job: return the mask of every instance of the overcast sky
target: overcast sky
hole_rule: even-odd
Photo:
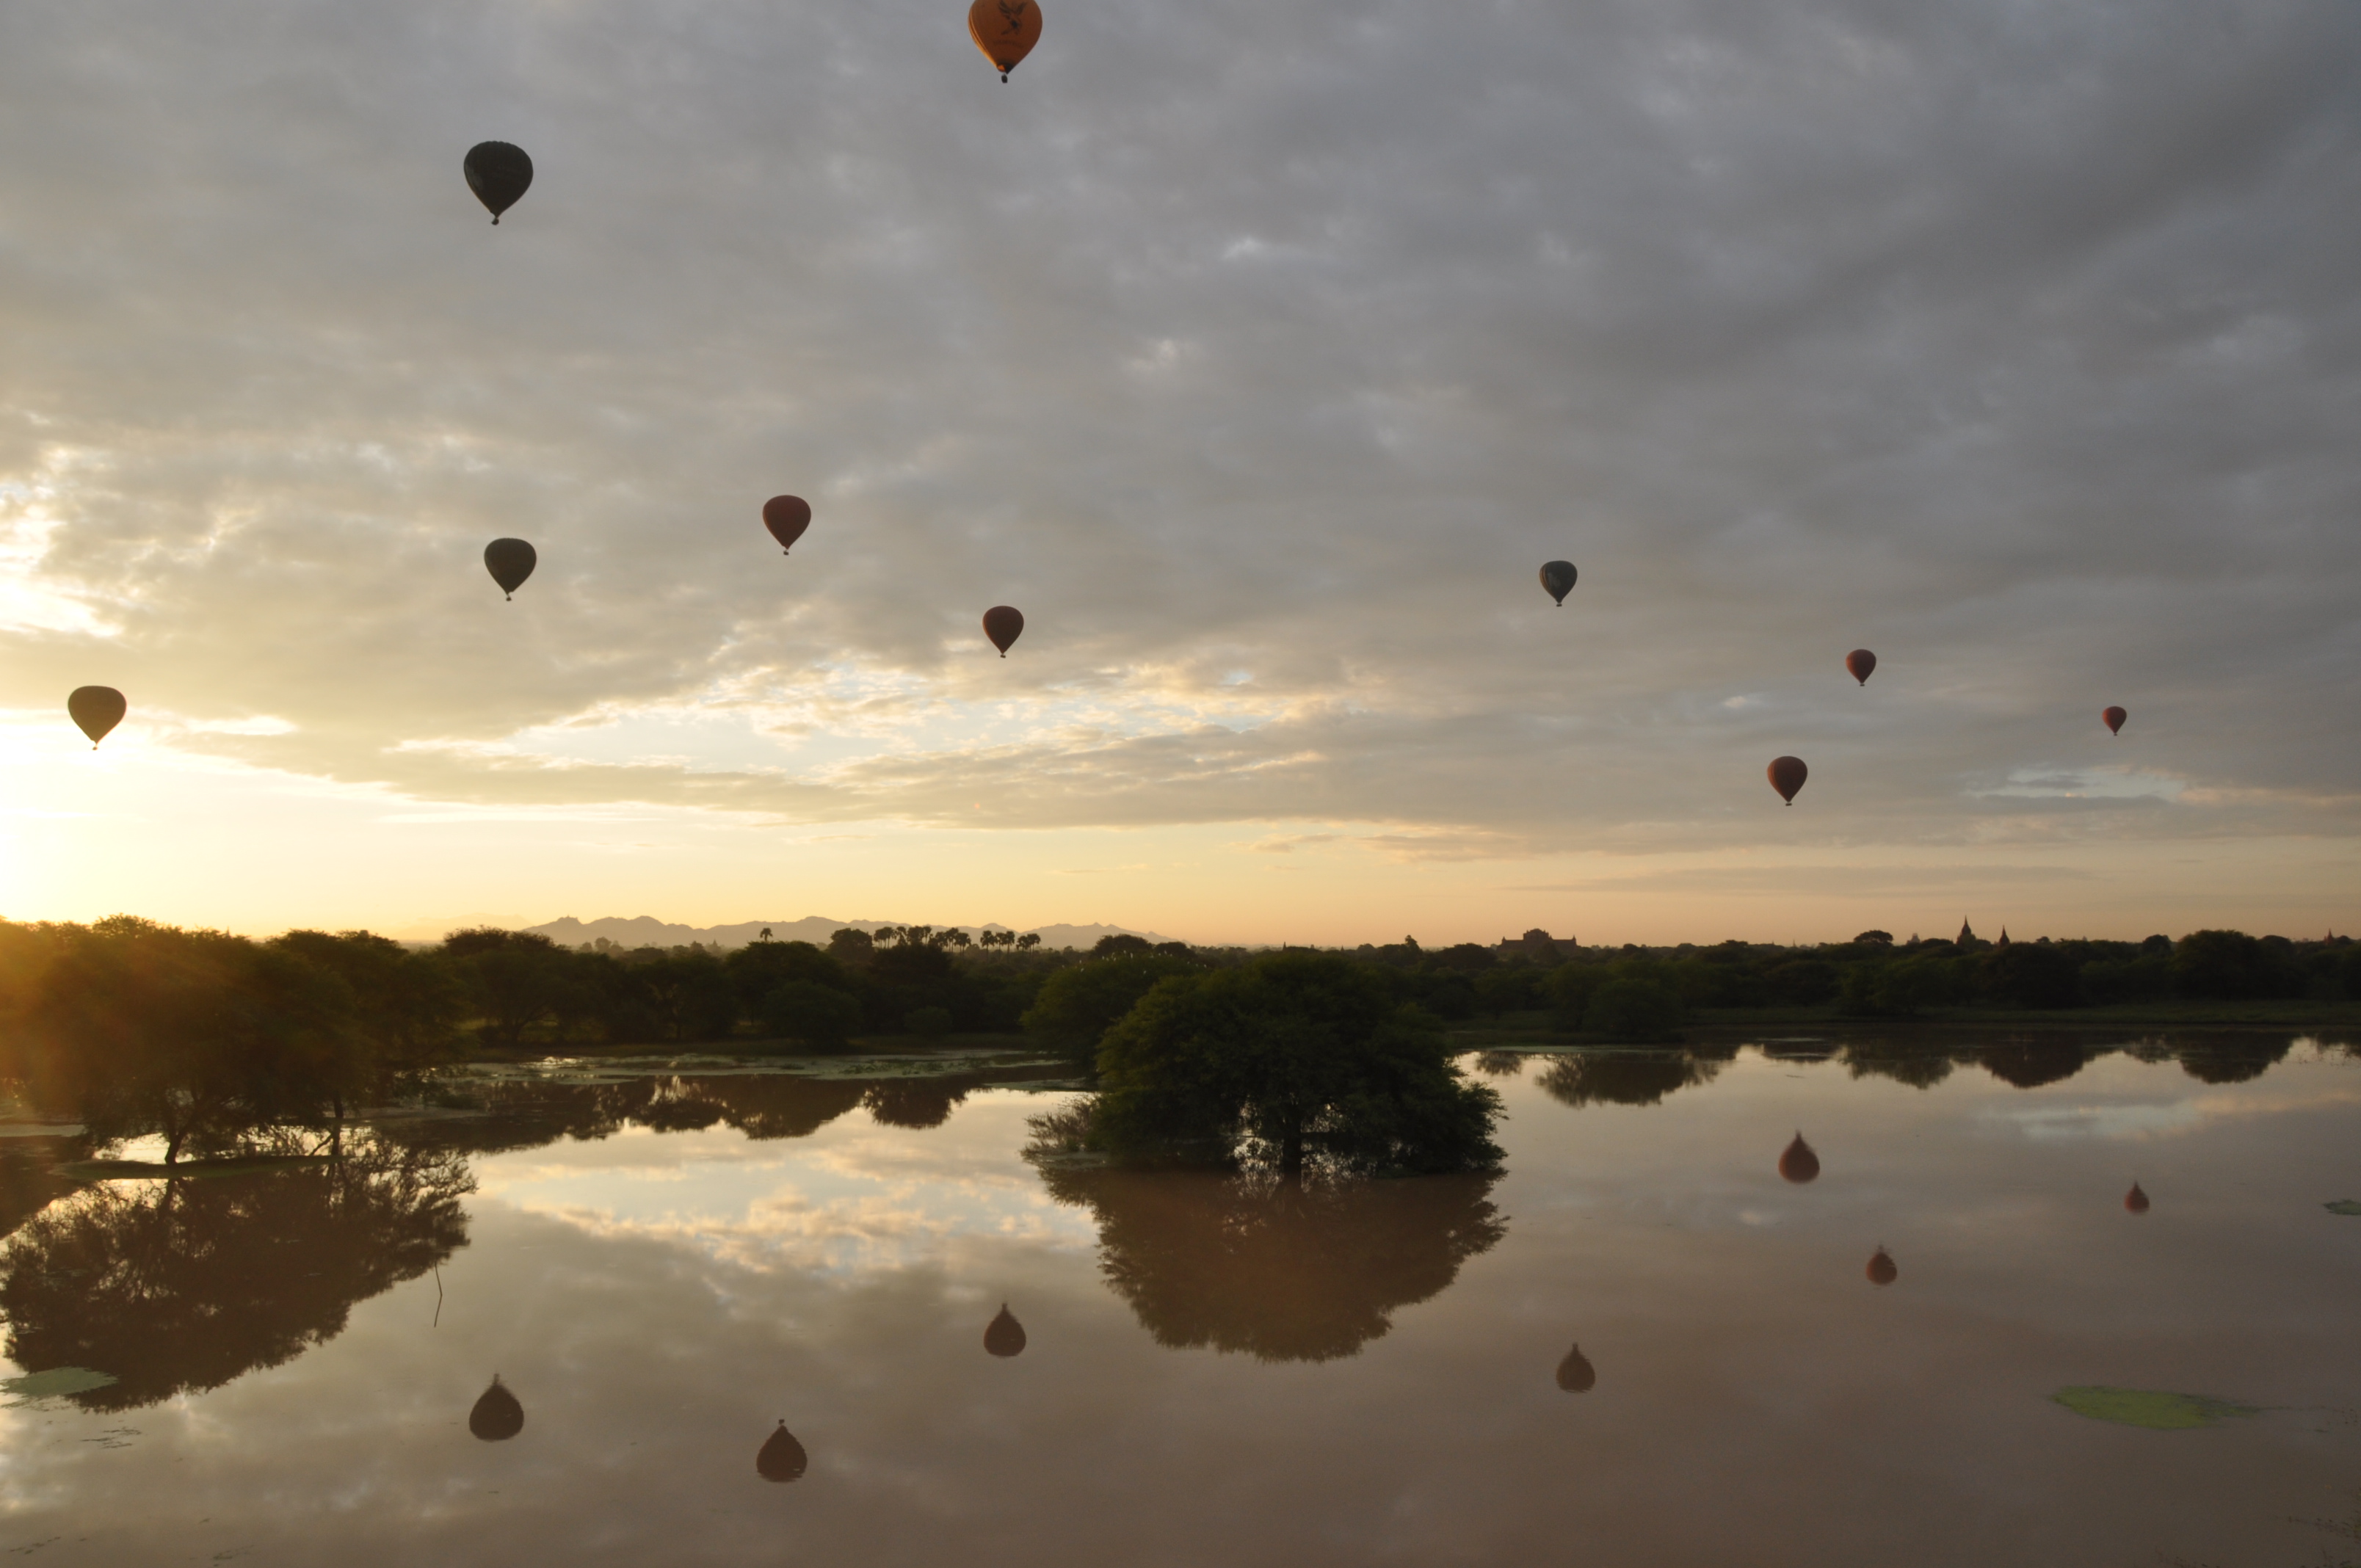
[[[1043,41],[1005,86],[969,43],[958,3],[13,0],[0,23],[0,915],[81,919],[119,909],[240,928],[652,913],[671,919],[1109,920],[1210,940],[1487,939],[1535,924],[1596,939],[1809,938],[1958,920],[2117,936],[2223,923],[2308,935],[2361,918],[2361,8],[2345,0],[2047,5],[1686,0],[1466,4],[1049,1]],[[535,185],[496,229],[461,180],[461,156],[487,137],[527,148]],[[94,756],[63,718],[68,690],[117,685],[131,717]],[[532,540],[541,568],[508,603],[479,564],[494,536]],[[758,521],[772,493],[809,498],[813,529],[784,560]],[[1028,619],[1005,663],[977,624],[1003,601]],[[1813,774],[1787,809],[1763,770],[1789,751]],[[1582,573],[1562,610],[1534,577],[1555,556]],[[1881,660],[1865,689],[1840,667],[1856,645]]]

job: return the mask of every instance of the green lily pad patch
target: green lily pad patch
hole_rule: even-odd
[[[2226,1420],[2260,1414],[2260,1408],[2181,1393],[2129,1389],[2104,1386],[2080,1386],[2061,1388],[2051,1396],[2054,1401],[2086,1418],[2156,1431],[2187,1430],[2214,1426]]]
[[[2332,1213],[2349,1216],[2361,1216],[2361,1201],[2347,1200],[2326,1203],[2324,1207]]]
[[[118,1381],[115,1376],[86,1368],[67,1366],[55,1368],[0,1381],[0,1394],[5,1394],[7,1407],[14,1408],[49,1398],[65,1397],[111,1386]]]

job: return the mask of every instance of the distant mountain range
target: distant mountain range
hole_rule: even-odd
[[[803,940],[825,947],[835,931],[851,927],[869,932],[898,922],[812,916],[797,920],[758,920],[703,928],[663,922],[649,916],[627,918],[608,916],[587,922],[569,916],[526,928],[570,948],[595,943],[599,938],[624,948],[686,946],[693,943],[730,949],[752,944],[767,929],[775,941]],[[1107,925],[1055,924],[1034,928],[1044,948],[1088,948],[1107,935],[1134,935],[1156,943],[1173,939],[1159,935]],[[1009,929],[997,925],[961,928],[972,937],[985,930]]]

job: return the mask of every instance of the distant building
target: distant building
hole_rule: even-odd
[[[1964,919],[1955,944],[1963,949],[1976,945],[1978,940],[1971,929],[1971,925]]]
[[[1499,947],[1505,956],[1521,954],[1539,960],[1553,960],[1565,956],[1579,945],[1573,936],[1561,939],[1554,938],[1544,928],[1529,929],[1521,938],[1503,938]]]

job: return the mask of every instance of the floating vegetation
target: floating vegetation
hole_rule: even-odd
[[[70,1162],[54,1167],[56,1173],[77,1180],[213,1179],[332,1165],[329,1156],[278,1156],[272,1155],[191,1159],[171,1163],[115,1159],[97,1159]]]
[[[2079,1386],[2061,1388],[2051,1396],[2053,1400],[2076,1413],[2091,1419],[2156,1431],[2191,1430],[2217,1425],[2225,1420],[2252,1417],[2261,1412],[2258,1407],[2180,1393],[2129,1389],[2104,1386]]]
[[[2326,1203],[2324,1207],[2332,1213],[2348,1216],[2361,1216],[2361,1201],[2346,1200]]]
[[[5,1408],[16,1408],[49,1398],[63,1398],[112,1386],[117,1382],[116,1376],[84,1367],[62,1366],[0,1381],[0,1393],[6,1396]]]

